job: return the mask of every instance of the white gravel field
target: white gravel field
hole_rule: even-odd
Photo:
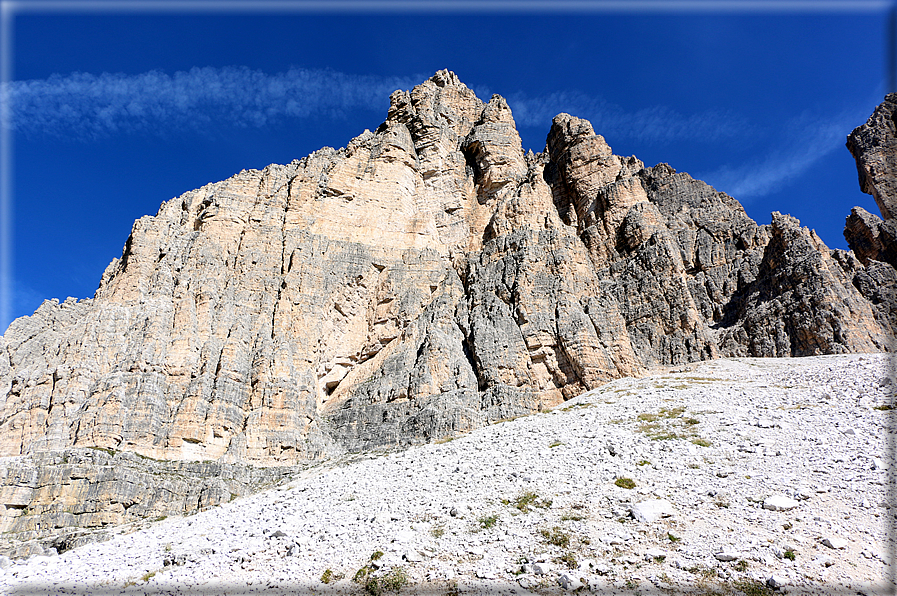
[[[0,562],[0,591],[10,594],[391,594],[473,594],[650,593],[743,594],[801,593],[894,594],[895,508],[888,490],[892,456],[895,387],[888,355],[859,355],[782,359],[727,359],[676,367],[645,378],[617,380],[570,401],[553,411],[501,422],[446,442],[412,447],[402,452],[359,455],[317,465],[280,487],[187,517],[166,519],[147,528],[53,556]]]

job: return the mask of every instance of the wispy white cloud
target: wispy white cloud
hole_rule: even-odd
[[[287,118],[339,118],[351,109],[385,109],[388,96],[395,89],[410,89],[427,76],[387,77],[348,74],[334,71],[294,68],[282,73],[270,74],[243,66],[223,67],[197,67],[170,75],[159,70],[136,74],[87,73],[57,74],[45,79],[13,81],[4,86],[11,109],[10,126],[20,134],[93,138],[107,135],[144,130],[164,132],[184,127],[194,129],[223,124],[240,127],[260,127]],[[630,112],[601,98],[574,92],[561,92],[534,98],[519,93],[507,97],[519,126],[546,126],[557,113],[567,112],[590,120],[599,134],[645,142],[670,142],[695,139],[711,142],[744,134],[746,123],[732,114],[716,111],[685,116],[663,106]],[[487,100],[491,94],[477,88],[479,96]]]
[[[355,109],[385,110],[388,94],[397,89],[410,89],[427,76],[386,77],[297,68],[274,74],[237,66],[220,68],[199,67],[169,75],[158,70],[134,75],[77,73],[8,83],[3,89],[11,107],[10,126],[20,134],[80,138],[92,138],[137,131],[171,132],[180,128],[203,129],[222,126],[261,127],[285,119],[338,118]],[[659,144],[693,141],[711,144],[765,135],[743,117],[729,111],[710,111],[686,115],[661,105],[631,112],[602,98],[576,92],[559,92],[537,97],[516,93],[506,96],[519,127],[545,126],[561,111],[591,120],[596,131],[613,143],[617,139]],[[843,147],[845,131],[864,119],[863,111],[825,118],[803,115],[784,128],[772,141],[779,144],[763,156],[742,164],[726,164],[713,171],[696,175],[741,200],[766,195],[808,170],[823,157]],[[474,88],[483,100],[491,96],[487,89]]]
[[[162,125],[167,131],[184,126],[195,128],[224,123],[240,127],[260,127],[284,118],[337,117],[352,109],[386,109],[388,94],[397,89],[408,89],[425,78],[352,75],[333,71],[294,68],[282,73],[270,74],[244,67],[198,67],[170,75],[158,70],[134,75],[77,73],[51,76],[47,79],[12,81],[4,88],[12,109],[10,125],[13,129],[26,135],[45,134],[66,137],[94,137],[140,130],[155,130]]]
[[[614,139],[625,138],[637,142],[666,143],[694,140],[712,142],[744,136],[748,128],[748,122],[743,118],[730,111],[716,110],[687,115],[679,113],[665,106],[656,106],[635,111],[629,111],[602,98],[575,92],[559,92],[540,97],[531,97],[521,94],[509,95],[507,99],[518,126],[545,126],[558,113],[564,112],[589,120],[597,133],[603,135],[612,143]]]
[[[859,122],[863,122],[868,114],[866,109],[826,117],[804,114],[788,123],[776,138],[777,146],[761,157],[739,164],[727,164],[713,171],[696,175],[713,186],[741,200],[764,196],[776,191],[810,170],[815,164],[828,155],[843,148],[848,134]]]

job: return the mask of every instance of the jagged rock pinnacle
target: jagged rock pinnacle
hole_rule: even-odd
[[[231,464],[287,465],[342,452],[428,441],[547,407],[610,380],[665,365],[729,356],[787,356],[888,350],[893,332],[887,304],[875,300],[876,281],[853,255],[830,249],[792,218],[777,215],[770,226],[756,225],[733,198],[664,164],[648,169],[635,157],[618,157],[587,121],[563,113],[553,120],[545,154],[524,156],[509,104],[498,95],[485,104],[450,71],[441,71],[412,90],[393,92],[385,122],[336,150],[325,148],[291,164],[246,171],[165,202],[155,216],[137,220],[121,256],[108,266],[93,300],[44,303],[33,316],[15,320],[0,341],[0,456],[99,447],[165,460],[211,460]],[[2,527],[18,531],[16,515],[10,514]]]

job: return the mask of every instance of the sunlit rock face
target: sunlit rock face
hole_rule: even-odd
[[[524,153],[509,106],[499,95],[484,102],[447,70],[411,90],[394,92],[386,121],[337,150],[325,148],[293,163],[242,172],[164,203],[157,214],[136,221],[122,255],[108,266],[93,300],[46,302],[31,316],[15,320],[0,340],[0,455],[11,456],[86,447],[113,449],[160,460],[210,460],[228,464],[289,465],[342,452],[432,440],[546,407],[620,376],[637,375],[651,367],[735,355],[772,357],[888,350],[894,322],[881,295],[894,272],[842,251],[833,251],[792,217],[776,214],[770,225],[757,225],[735,199],[663,163],[648,169],[637,158],[617,156],[587,121],[563,113],[554,119],[543,154]]]

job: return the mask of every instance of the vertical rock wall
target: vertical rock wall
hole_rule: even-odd
[[[866,233],[866,252],[832,251],[792,217],[776,214],[771,225],[758,226],[735,199],[663,164],[648,169],[637,158],[616,156],[588,122],[563,113],[554,119],[543,154],[524,154],[509,105],[498,95],[483,103],[449,71],[441,71],[413,90],[393,93],[386,121],[337,150],[325,148],[293,163],[244,172],[165,202],[155,216],[137,220],[121,256],[109,265],[92,300],[44,303],[33,316],[15,320],[0,340],[0,456],[19,456],[86,447],[113,449],[161,460],[212,461],[235,465],[287,465],[354,450],[431,440],[550,406],[614,378],[640,373],[650,367],[732,355],[781,356],[888,350],[893,332],[893,267],[872,258],[883,232]],[[870,173],[868,185],[889,206],[886,188]]]

